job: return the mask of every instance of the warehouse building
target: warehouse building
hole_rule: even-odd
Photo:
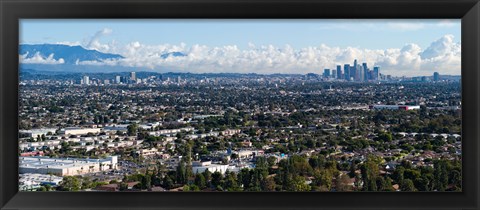
[[[192,163],[192,171],[195,173],[202,173],[207,170],[213,173],[217,171],[223,174],[229,169],[229,165],[212,164],[211,161],[199,162],[201,161],[195,161],[193,162]]]
[[[40,129],[24,130],[19,130],[19,133],[21,137],[35,137],[43,135],[47,135],[49,133],[55,134],[56,130],[56,128],[44,128]]]
[[[113,156],[103,159],[88,159],[66,158],[57,158],[34,156],[36,157],[19,157],[19,173],[53,174],[59,176],[71,176],[92,173],[114,169],[116,169],[118,160],[117,156]]]
[[[99,128],[86,128],[74,127],[70,127],[68,128],[64,128],[59,131],[59,134],[68,135],[85,135],[89,133],[93,133],[93,134],[101,132],[101,129]]]
[[[420,109],[420,106],[410,105],[371,105],[370,104],[369,109],[380,109],[397,110],[415,110]]]

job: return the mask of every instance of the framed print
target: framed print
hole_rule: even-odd
[[[2,1],[1,114],[0,121],[1,147],[1,209],[171,209],[244,209],[355,209],[478,209],[478,150],[479,40],[479,1],[320,1],[155,1],[21,1]]]

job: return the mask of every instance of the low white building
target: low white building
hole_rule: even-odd
[[[50,133],[55,134],[56,130],[55,128],[42,128],[44,129],[40,129],[24,130],[19,130],[20,137],[21,136],[30,137],[34,137],[34,138],[38,136],[45,135],[47,135],[50,131]]]
[[[39,174],[27,173],[25,174],[19,174],[19,184],[28,186],[31,185],[46,185],[57,186],[63,179],[62,177],[53,175]]]
[[[212,164],[211,161],[202,162],[198,161],[194,161],[193,163],[192,161],[192,171],[195,173],[202,173],[207,170],[213,173],[217,171],[221,173],[221,174],[225,174],[229,167],[229,165]]]
[[[86,128],[74,127],[70,127],[68,128],[64,128],[59,131],[60,134],[67,135],[85,135],[89,133],[93,133],[93,134],[102,132],[100,128]]]
[[[36,156],[32,157],[19,157],[19,173],[22,174],[27,173],[48,174],[52,174],[60,176],[70,176],[79,175],[96,172],[109,170],[118,168],[117,167],[118,160],[117,156],[113,156],[103,159],[88,159],[66,158],[53,158],[45,156]]]

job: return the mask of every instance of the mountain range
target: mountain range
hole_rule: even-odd
[[[74,64],[78,61],[99,61],[109,59],[120,59],[125,57],[117,54],[103,53],[96,50],[89,50],[84,48],[80,46],[73,46],[58,44],[21,44],[19,47],[19,55],[26,55],[25,59],[33,58],[38,52],[44,59],[53,54],[53,59],[57,60],[62,59],[65,61],[65,64]]]
[[[81,46],[74,46],[59,44],[19,44],[19,55],[24,56],[23,59],[31,59],[38,55],[45,59],[46,59],[50,56],[57,61],[63,59],[64,63],[55,65],[36,63],[22,63],[21,69],[26,69],[46,71],[60,71],[77,72],[114,71],[126,71],[138,69],[133,67],[113,66],[83,65],[77,65],[78,62],[87,61],[96,61],[109,60],[124,59],[122,55],[117,54],[98,52],[100,51],[86,49]],[[186,54],[179,52],[169,52],[161,55],[160,57],[164,59],[173,56],[173,57],[186,56]]]

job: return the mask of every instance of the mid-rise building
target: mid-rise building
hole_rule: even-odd
[[[83,84],[85,85],[89,85],[90,83],[89,76],[83,76]]]
[[[136,79],[136,73],[135,72],[131,72],[130,75],[130,80],[135,81],[136,81],[137,77]]]
[[[330,76],[330,69],[324,69],[324,74],[322,75],[326,78],[329,78]]]
[[[434,72],[433,76],[433,80],[436,81],[440,81],[440,74],[438,72]]]

